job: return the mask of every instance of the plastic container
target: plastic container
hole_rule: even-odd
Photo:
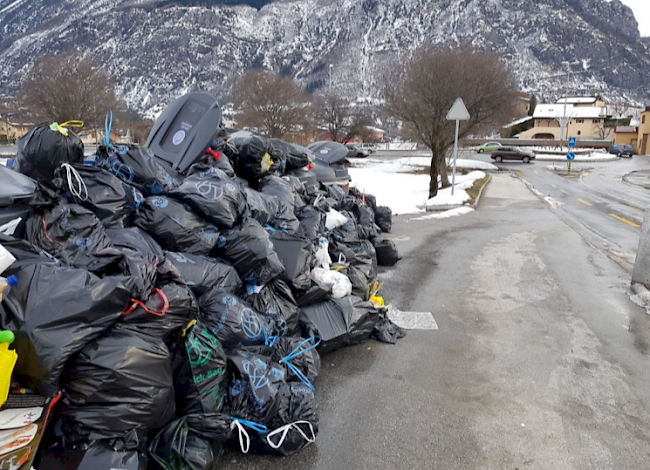
[[[18,357],[16,352],[7,348],[14,341],[15,337],[13,332],[5,330],[0,330],[0,406],[4,405],[7,399],[10,387],[12,373]]]
[[[10,288],[18,283],[18,279],[16,276],[12,275],[7,278],[1,277],[0,278],[0,301],[2,301],[3,295],[3,293],[6,297],[6,295],[9,291]]]

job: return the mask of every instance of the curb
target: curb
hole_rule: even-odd
[[[487,177],[488,175],[488,180],[482,186],[473,204],[470,205],[472,208],[477,209],[479,203],[482,196],[484,190],[487,186],[492,180],[492,176],[490,174],[486,173]]]
[[[639,187],[645,189],[650,189],[650,184],[648,184],[648,186],[642,184],[638,184],[633,182],[628,179],[628,176],[634,174],[632,173],[637,173],[637,171],[634,171],[623,175],[622,180],[625,183],[631,186],[635,187]]]
[[[631,290],[633,294],[630,298],[636,303],[642,307],[645,308],[647,313],[650,314],[650,291],[643,284],[637,283],[631,283]]]

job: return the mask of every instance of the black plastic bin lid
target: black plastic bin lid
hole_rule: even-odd
[[[36,182],[30,178],[3,165],[0,165],[0,206],[6,206],[18,203],[32,196],[36,189]]]
[[[324,160],[331,164],[339,162],[347,158],[348,150],[346,146],[337,142],[329,141],[320,141],[310,144],[307,148],[313,152],[318,159]]]
[[[157,119],[148,137],[146,146],[151,149],[156,157],[162,160],[180,172],[184,172],[198,159],[205,153],[220,125],[222,113],[217,99],[207,93],[198,92],[187,94],[171,103]]]

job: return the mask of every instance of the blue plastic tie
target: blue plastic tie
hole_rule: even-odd
[[[110,132],[112,128],[112,123],[113,117],[112,110],[109,110],[106,115],[105,122],[105,134],[103,137],[103,142],[105,146],[110,146]],[[110,122],[109,119],[109,115],[110,117]]]
[[[306,385],[313,391],[315,391],[315,388],[309,380],[291,361],[292,360],[312,349],[316,348],[321,342],[321,338],[317,336],[313,336],[308,338],[303,341],[292,351],[285,357],[278,362],[285,363],[290,370]],[[312,341],[313,340],[317,341],[309,347],[304,349],[300,349],[303,345]]]
[[[231,416],[232,421],[237,421],[243,425],[260,433],[263,434],[268,432],[268,428],[266,426],[246,420]]]

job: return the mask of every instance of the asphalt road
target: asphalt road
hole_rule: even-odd
[[[514,177],[495,174],[476,213],[454,219],[417,220],[412,216],[397,216],[391,238],[397,242],[403,258],[395,267],[381,270],[384,298],[402,310],[431,311],[440,327],[439,331],[412,331],[397,346],[371,342],[324,356],[322,373],[315,383],[321,414],[320,433],[315,444],[289,459],[226,453],[220,469],[433,469],[448,470],[523,469],[566,470],[609,469],[648,470],[650,449],[650,317],[628,298],[629,274],[599,250],[593,248]]]
[[[597,239],[605,240],[612,248],[627,254],[628,259],[636,253],[645,208],[650,205],[650,190],[622,182],[623,176],[631,172],[650,169],[650,156],[636,156],[630,159],[621,159],[616,161],[595,163],[573,162],[571,174],[567,174],[567,164],[537,161],[529,164],[517,162],[504,162],[496,165],[500,168],[514,171],[531,184],[544,195],[561,204],[557,210],[567,215],[585,228],[587,233]],[[472,158],[485,161],[491,161],[489,156],[476,154]]]

